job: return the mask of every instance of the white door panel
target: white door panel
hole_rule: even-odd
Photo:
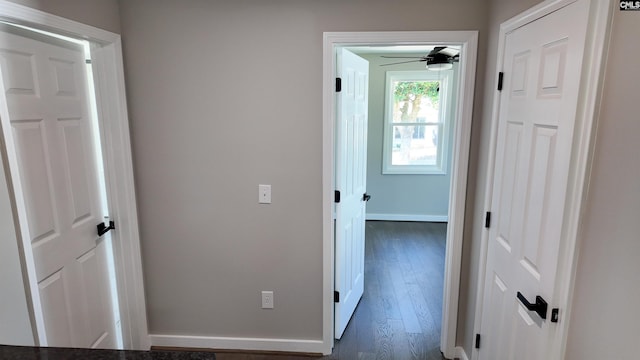
[[[336,189],[341,192],[341,201],[336,206],[336,245],[335,288],[340,294],[340,299],[335,306],[335,338],[340,339],[364,291],[364,246],[366,201],[362,199],[366,191],[367,115],[368,109],[368,62],[345,49],[340,49],[338,56],[338,76],[342,78],[342,91],[337,94],[338,98],[336,153]]]
[[[54,273],[47,278],[43,280],[38,284],[43,310],[48,343],[55,344],[62,347],[70,347],[74,345],[72,341],[71,306],[67,301],[65,271],[61,270]]]
[[[562,227],[568,180],[588,15],[588,1],[578,1],[506,34],[504,58],[504,87],[501,91],[492,205],[492,225],[489,236],[481,332],[483,340],[478,359],[546,359],[549,341],[554,324],[549,321],[555,298],[554,294],[559,247],[562,242]],[[515,297],[519,291],[532,304],[539,295],[549,304],[545,320],[536,312],[527,310],[522,302]]]
[[[27,219],[19,219],[29,229],[25,233],[31,246],[40,293],[48,346],[100,347],[111,348],[116,347],[105,247],[98,239],[95,226],[102,221],[96,163],[90,118],[84,50],[82,46],[4,25],[0,30],[0,66],[10,119],[2,119],[6,128],[10,128],[13,141],[18,162],[17,169],[10,169],[19,175],[22,191],[16,198],[24,203]]]

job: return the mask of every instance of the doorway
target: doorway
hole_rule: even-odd
[[[449,224],[446,230],[445,261],[443,281],[442,326],[440,341],[440,349],[447,358],[456,357],[455,339],[462,236],[462,228],[466,188],[466,173],[468,158],[471,112],[475,74],[475,62],[477,38],[477,32],[395,32],[391,33],[325,33],[324,54],[324,157],[323,185],[325,196],[329,201],[324,203],[324,290],[326,295],[333,295],[335,274],[334,261],[335,254],[333,222],[334,210],[334,148],[334,129],[338,127],[336,123],[336,100],[334,90],[336,67],[335,54],[339,47],[416,45],[435,46],[442,44],[450,44],[461,48],[460,62],[461,73],[457,104],[454,111],[456,120],[452,133],[453,144],[451,158],[452,164],[448,216]],[[333,346],[334,326],[333,307],[333,296],[325,297],[324,312],[324,354],[330,353]]]
[[[85,39],[91,42],[91,55],[96,87],[96,109],[99,115],[104,148],[106,191],[110,209],[111,220],[115,220],[118,230],[113,234],[115,266],[122,333],[122,347],[129,349],[149,349],[142,278],[139,237],[135,201],[128,121],[125,98],[120,36],[109,32],[7,1],[0,0],[1,21],[54,32],[78,39]],[[36,345],[47,345],[47,340],[43,304],[39,296],[38,275],[33,254],[23,249],[31,247],[28,229],[24,220],[28,218],[25,206],[14,200],[13,210],[19,241],[22,245],[21,258],[25,289]],[[19,160],[15,151],[5,151],[7,163],[9,187],[20,191]],[[6,99],[4,95],[0,101],[0,115],[6,150],[15,148],[13,136],[6,135],[12,132]],[[59,75],[68,74],[68,63],[58,62]],[[68,82],[60,87],[58,92],[68,89]],[[90,260],[91,256],[82,259]]]
[[[356,353],[371,356],[388,351],[391,357],[409,358],[408,351],[416,358],[441,359],[440,348],[446,233],[450,193],[452,136],[459,70],[457,61],[460,53],[458,46],[439,44],[443,46],[386,46],[346,47],[338,58],[342,67],[341,112],[338,116],[336,187],[342,195],[336,206],[336,287],[337,294],[334,356],[349,358]],[[360,75],[368,84],[367,92],[357,87],[359,76],[355,76],[355,90],[348,69],[355,69],[358,63],[344,64],[351,56],[368,63],[368,76]],[[366,94],[367,119],[355,119],[358,113],[348,109],[350,97]],[[344,212],[354,208],[356,216],[345,217]],[[363,236],[362,256],[358,236]],[[368,201],[362,201],[363,192],[367,194]],[[361,122],[367,124],[365,129],[358,127]],[[350,228],[363,230],[346,233]],[[356,207],[346,203],[355,200]],[[350,266],[344,262],[352,257]],[[350,290],[344,283],[353,284]],[[362,215],[365,206],[367,215]]]

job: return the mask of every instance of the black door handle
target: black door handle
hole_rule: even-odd
[[[546,319],[547,310],[548,306],[546,301],[540,296],[536,296],[536,300],[535,304],[530,303],[520,292],[517,292],[517,298],[529,311],[533,311],[537,313],[542,319]]]
[[[371,199],[371,195],[370,195],[366,193],[364,193],[362,199],[363,201],[367,202]]]
[[[111,230],[115,230],[115,225],[114,221],[109,221],[109,226],[107,226],[104,222],[97,225],[97,229],[98,235],[99,237]]]

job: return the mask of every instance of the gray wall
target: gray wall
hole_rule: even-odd
[[[640,338],[640,313],[638,309],[640,262],[640,162],[640,122],[638,116],[638,103],[640,99],[640,72],[636,66],[640,61],[640,43],[631,39],[640,32],[640,15],[636,12],[620,12],[616,10],[603,92],[604,96],[598,126],[594,160],[586,211],[581,232],[581,245],[566,359],[572,360],[613,358],[623,360],[638,359],[637,343]]]
[[[357,0],[275,0],[267,2],[259,0],[224,1],[220,0],[129,0],[120,2],[141,231],[144,270],[150,333],[169,334],[320,339],[322,327],[322,31],[411,30],[479,30],[484,35],[486,4],[482,1],[375,0],[364,2]],[[273,184],[273,205],[257,205],[257,184]],[[260,309],[260,290],[275,290],[275,309],[269,312]],[[480,68],[484,68],[484,41],[481,37]]]
[[[27,345],[33,345],[34,341],[23,279],[15,227],[5,174],[3,158],[0,156],[0,344]]]
[[[9,0],[9,1],[73,20],[120,34],[120,24],[117,0]]]
[[[3,161],[0,158],[0,320],[0,344],[32,345],[34,341],[27,306],[27,301],[24,289],[20,265],[18,247],[7,187]],[[117,0],[9,0],[17,3],[90,25],[118,33],[120,28],[119,12]]]
[[[392,214],[415,215],[447,216],[448,210],[451,167],[451,155],[448,162],[445,175],[416,175],[382,174],[383,144],[385,108],[386,71],[417,70],[426,71],[424,62],[381,67],[380,64],[390,63],[394,60],[381,58],[380,54],[367,54],[361,56],[370,62],[368,142],[367,147],[367,192],[373,196],[367,204],[367,214]],[[448,148],[452,148],[452,135],[448,143]],[[415,54],[415,56],[424,56],[424,54]],[[409,56],[412,54],[402,54],[402,56]],[[453,83],[458,79],[454,78]]]

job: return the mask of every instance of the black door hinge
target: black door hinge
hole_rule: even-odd
[[[99,237],[103,235],[111,230],[115,230],[115,225],[114,221],[109,221],[109,226],[107,226],[104,222],[97,225],[97,229],[98,235]]]
[[[481,338],[480,334],[476,334],[475,343],[475,348],[478,349],[480,348],[480,340]]]
[[[336,190],[334,192],[334,202],[336,203],[340,203],[341,199],[341,195],[340,191]]]
[[[503,87],[504,74],[503,72],[499,72],[498,77],[498,85],[497,89],[498,91],[502,91]]]
[[[336,92],[341,92],[342,88],[342,83],[341,78],[337,77],[336,80],[335,86],[336,90]]]
[[[335,303],[339,303],[340,301],[340,293],[338,291],[334,291],[334,301]]]
[[[485,223],[485,228],[490,228],[491,222],[491,212],[486,212]]]

